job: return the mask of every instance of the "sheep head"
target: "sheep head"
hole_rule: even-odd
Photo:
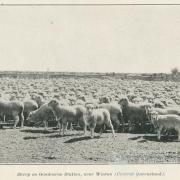
[[[150,114],[151,121],[155,126],[157,119],[158,121],[158,112],[154,111],[151,111]]]
[[[93,110],[94,109],[95,109],[94,105],[92,104],[87,104],[85,105],[87,112],[87,114],[90,114],[88,115],[92,114]]]
[[[129,103],[129,101],[127,97],[124,97],[120,99],[118,103],[119,104],[120,104],[122,108],[127,107]]]
[[[52,108],[52,109],[56,108],[59,104],[60,103],[56,100],[52,100],[48,103],[48,107]]]

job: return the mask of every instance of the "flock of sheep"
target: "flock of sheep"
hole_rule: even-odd
[[[0,96],[1,94],[0,105],[0,110],[1,122],[10,120],[14,120],[14,129],[20,121],[20,126],[27,125],[37,126],[43,122],[46,129],[48,126],[48,122],[53,121],[63,135],[68,128],[81,127],[85,135],[88,127],[91,133],[91,138],[94,138],[94,132],[96,127],[100,127],[100,135],[105,129],[110,128],[114,138],[115,136],[115,132],[131,132],[135,131],[144,133],[149,132],[157,132],[158,141],[159,139],[160,141],[162,132],[168,133],[172,129],[176,130],[178,134],[178,140],[180,140],[180,93],[179,91],[180,87],[179,83],[167,82],[128,81],[117,79],[80,78],[80,79],[73,78],[45,79],[23,79],[3,78],[0,83],[1,87]]]

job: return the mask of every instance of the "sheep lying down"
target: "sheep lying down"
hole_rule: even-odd
[[[178,141],[180,141],[180,116],[173,114],[162,115],[158,115],[158,113],[154,111],[155,112],[151,112],[151,120],[153,124],[157,130],[157,137],[159,141],[161,138],[161,132],[163,128],[166,129],[175,129],[178,133]]]

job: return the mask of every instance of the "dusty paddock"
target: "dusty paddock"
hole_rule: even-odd
[[[7,128],[0,130],[0,163],[87,163],[100,164],[102,163],[109,164],[136,163],[176,163],[180,162],[180,153],[177,152],[180,151],[180,142],[177,142],[174,138],[169,140],[165,140],[161,142],[158,142],[156,136],[153,134],[138,134],[120,133],[116,133],[116,137],[114,140],[111,133],[103,133],[99,138],[97,133],[94,139],[89,139],[89,131],[87,136],[83,136],[81,131],[68,131],[64,137],[58,135],[58,131],[51,128],[48,129],[48,131],[44,131],[43,128],[32,128],[26,127],[23,129],[11,129]]]

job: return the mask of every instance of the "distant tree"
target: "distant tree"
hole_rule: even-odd
[[[175,67],[171,69],[171,72],[173,79],[176,77],[179,72],[178,68],[176,67]]]
[[[177,67],[176,67],[172,69],[171,72],[172,74],[177,75],[179,71]]]

